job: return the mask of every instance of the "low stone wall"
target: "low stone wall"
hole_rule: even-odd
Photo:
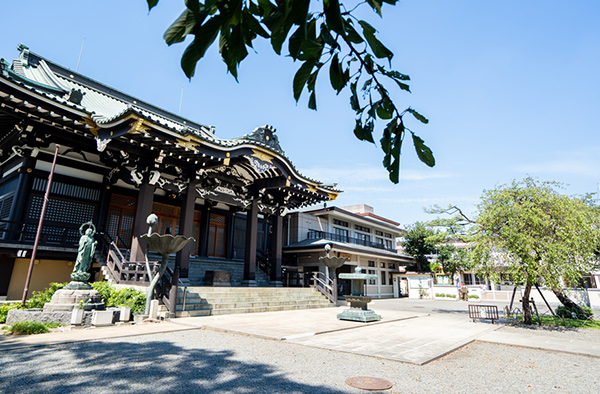
[[[43,311],[43,309],[13,309],[8,311],[6,325],[12,325],[18,322],[29,321],[44,323],[60,323],[64,325],[70,325],[72,313],[71,311],[55,311],[51,312]],[[83,317],[83,321],[82,325],[87,326],[92,325],[92,319],[93,311],[85,311]],[[120,312],[119,308],[107,308],[113,312],[113,316],[112,323],[119,321]]]

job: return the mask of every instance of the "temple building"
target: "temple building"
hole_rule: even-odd
[[[343,207],[326,207],[315,209],[305,209],[287,216],[286,236],[284,252],[285,281],[306,282],[317,273],[325,274],[326,268],[319,258],[325,256],[324,246],[329,245],[334,256],[347,258],[346,263],[338,269],[337,273],[353,273],[356,267],[361,267],[363,273],[377,275],[377,280],[371,279],[365,285],[364,293],[375,298],[391,298],[397,293],[400,285],[394,275],[404,272],[406,266],[414,264],[414,258],[400,253],[396,248],[396,239],[405,234],[397,222],[375,214],[373,207],[364,204]],[[338,280],[337,296],[352,295],[351,280]]]
[[[144,261],[145,245],[139,237],[149,229],[145,219],[153,212],[159,217],[159,232],[193,236],[197,241],[178,254],[172,265],[177,280],[193,284],[204,284],[209,272],[230,272],[229,284],[233,286],[280,286],[282,281],[283,219],[287,211],[335,199],[340,191],[300,174],[280,147],[274,127],[264,126],[238,138],[222,139],[216,136],[214,128],[183,118],[61,66],[19,45],[19,57],[11,62],[1,59],[0,65],[0,298],[21,299],[52,164],[56,153],[56,163],[29,290],[42,290],[51,282],[67,282],[76,256],[80,224],[90,221],[97,227],[98,253],[91,272],[100,280],[100,265],[112,264],[108,273],[124,283],[133,282],[145,273],[139,263]]]

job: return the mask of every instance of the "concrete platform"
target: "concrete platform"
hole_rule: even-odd
[[[580,340],[558,335],[551,336],[536,330],[522,330],[518,332],[502,330],[503,324],[483,322],[474,323],[468,318],[466,302],[418,300],[375,300],[368,306],[382,316],[381,321],[368,323],[339,320],[335,316],[347,307],[232,315],[180,318],[167,322],[130,325],[90,329],[82,329],[23,337],[7,336],[0,337],[0,351],[33,346],[40,346],[83,341],[200,329],[215,330],[282,341],[319,348],[422,365],[438,358],[474,341],[481,341],[505,345],[517,346],[583,355],[600,358],[600,330],[592,330],[594,335],[586,335],[587,340]]]

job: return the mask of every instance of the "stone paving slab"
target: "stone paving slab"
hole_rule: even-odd
[[[563,352],[600,358],[600,343],[596,342],[587,341],[563,338],[558,338],[554,336],[547,336],[536,333],[514,333],[498,331],[486,333],[476,339],[479,341],[485,342],[546,350],[559,352]]]
[[[178,318],[173,322],[193,327],[199,327],[278,340],[282,340],[312,336],[329,332],[337,332],[357,328],[375,326],[401,320],[414,318],[427,315],[426,313],[415,312],[411,311],[387,310],[381,313],[382,319],[377,322],[364,323],[337,319],[337,314],[341,313],[347,307],[330,308],[257,313],[184,318]]]
[[[319,348],[352,353],[421,365],[443,356],[475,340],[478,336],[501,327],[499,324],[473,323],[467,319],[461,319],[454,317],[434,315],[427,315],[412,319],[391,322],[375,326],[367,326],[342,333],[335,332],[300,338],[291,338],[290,342]]]

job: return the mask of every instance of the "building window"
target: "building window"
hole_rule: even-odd
[[[394,270],[396,269],[396,267],[394,263],[388,263],[388,268]]]
[[[361,244],[365,246],[368,246],[368,242],[369,244],[371,239],[369,234],[356,233],[356,239],[358,240],[358,244]]]
[[[383,263],[380,263],[380,268],[385,268],[385,263],[381,262]]]
[[[375,235],[379,236],[383,236],[383,232],[378,230],[376,230],[375,233]]]
[[[374,285],[376,284],[376,280],[374,279],[369,279],[369,285]],[[375,275],[375,270],[368,270],[368,274]]]
[[[371,267],[375,267],[375,261],[368,261],[368,266]]]
[[[333,229],[334,231],[335,241],[342,242],[348,242],[348,230],[346,229],[338,228],[334,227]]]
[[[385,239],[384,241],[384,245],[386,249],[391,249],[395,248],[393,246],[393,241],[389,239]]]
[[[385,238],[393,238],[392,234],[388,233],[386,233],[384,234]]]
[[[375,238],[375,242],[379,245],[384,246],[384,239],[382,238]]]
[[[371,229],[370,228],[359,225],[355,225],[355,230],[360,231],[367,233],[371,233]]]
[[[336,219],[333,219],[333,224],[336,225],[344,227],[349,227],[349,226],[348,222]]]
[[[385,271],[381,271],[381,285],[386,285],[386,273]]]

